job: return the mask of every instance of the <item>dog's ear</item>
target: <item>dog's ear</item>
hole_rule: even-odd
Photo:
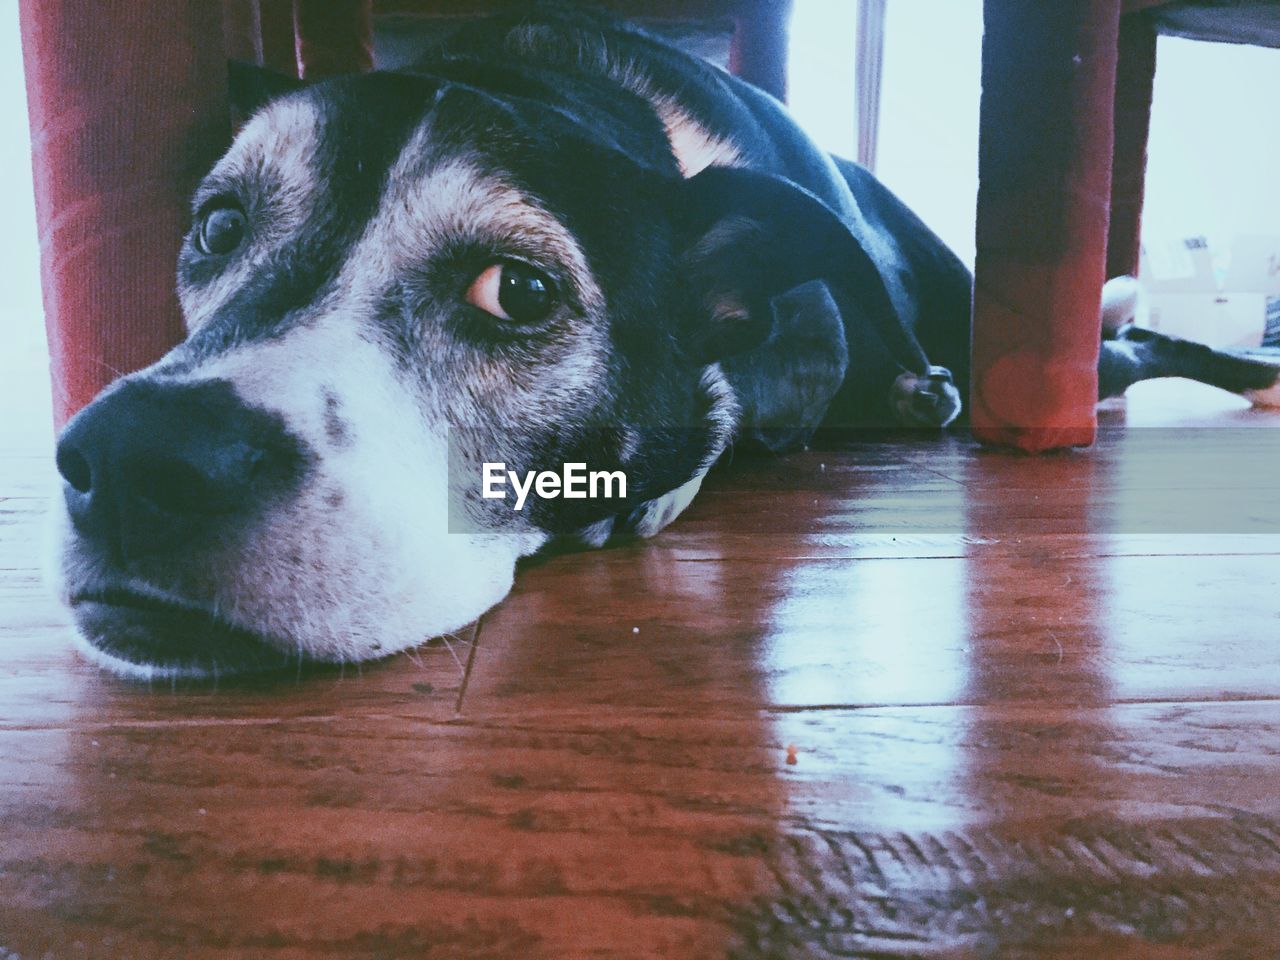
[[[228,90],[230,103],[238,122],[242,122],[271,100],[302,88],[306,83],[295,77],[288,76],[248,62],[237,60],[228,60]]]
[[[855,304],[858,314],[868,319],[896,366],[924,374],[928,366],[921,349],[899,319],[873,259],[837,215],[819,198],[785,178],[741,168],[711,167],[681,184],[677,214],[685,240],[684,276],[701,308],[687,331],[687,349],[708,363],[761,345],[773,328],[770,307],[772,298],[811,280],[825,280],[841,310]]]
[[[744,409],[744,432],[772,430],[773,439],[759,437],[768,447],[789,446],[811,434],[851,369],[886,371],[890,382],[897,373],[911,371],[923,376],[929,368],[919,344],[900,320],[873,259],[839,216],[817,197],[784,178],[739,168],[712,166],[682,184],[677,220],[684,235],[684,278],[693,306],[680,333],[684,347],[695,359],[707,363],[720,361],[740,397],[754,397],[755,410]],[[831,296],[820,291],[791,302],[782,295],[813,281],[821,281]]]

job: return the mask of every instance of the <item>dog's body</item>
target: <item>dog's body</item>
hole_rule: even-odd
[[[68,427],[57,450],[70,519],[61,565],[64,591],[93,655],[119,671],[150,676],[267,668],[302,659],[338,661],[378,657],[464,625],[507,594],[516,560],[561,537],[597,546],[617,534],[653,535],[694,497],[704,474],[732,441],[784,450],[826,425],[944,426],[956,419],[968,381],[969,272],[906,207],[863,169],[820,152],[770,97],[633,29],[593,16],[544,10],[465,27],[420,73],[343,79],[285,93],[259,109],[198,192],[178,280],[190,338],[158,363],[113,385]],[[1106,344],[1099,373],[1108,393],[1148,376],[1193,375],[1242,391],[1273,388],[1275,370],[1146,333]],[[496,461],[524,470],[578,462],[627,474],[626,500],[536,499],[521,513],[480,495],[481,465]]]

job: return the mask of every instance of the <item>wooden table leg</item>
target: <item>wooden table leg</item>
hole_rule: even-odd
[[[1156,34],[1149,20],[1139,13],[1121,17],[1114,114],[1115,122],[1110,221],[1107,254],[1107,277],[1137,275],[1140,256],[1141,224],[1144,199],[1148,139],[1156,62]]]
[[[1096,371],[1100,332],[1100,291],[1103,283],[1110,197],[1114,98],[1120,0],[1057,0],[1053,4],[1020,0],[985,0],[976,276],[974,302],[972,417],[974,433],[983,442],[1010,445],[1033,451],[1091,443],[1095,435]]]
[[[297,59],[301,76],[305,79],[317,79],[330,76],[369,71],[373,66],[372,0],[294,0],[294,22],[297,40]]]
[[[787,71],[789,28],[794,0],[759,0],[753,7],[749,5],[743,13],[734,17],[735,28],[730,53],[730,68],[732,72],[785,102],[787,98]]]
[[[295,77],[299,76],[293,4],[292,0],[258,0],[263,66],[283,75]]]
[[[183,329],[174,291],[175,258],[188,223],[187,198],[197,179],[225,146],[228,134],[225,61],[220,4],[201,0],[162,0],[105,4],[89,0],[20,0],[20,16],[31,129],[38,231],[41,245],[43,291],[53,372],[55,420],[60,425],[116,376],[151,363],[181,338]]]
[[[248,63],[261,64],[263,60],[261,11],[258,0],[222,0],[224,50],[228,58]]]

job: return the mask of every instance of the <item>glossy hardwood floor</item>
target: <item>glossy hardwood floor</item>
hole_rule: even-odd
[[[1181,383],[1156,383],[1103,414],[1110,429],[1094,450],[1037,458],[979,451],[961,438],[864,442],[772,460],[741,459],[716,474],[684,519],[651,543],[552,558],[525,568],[510,599],[484,619],[479,633],[377,664],[273,685],[186,689],[132,685],[101,674],[74,655],[62,613],[40,588],[37,558],[49,463],[43,456],[0,456],[0,958],[573,960],[577,958],[1069,958],[1194,960],[1280,957],[1280,430],[1280,417]],[[458,707],[463,664],[474,654],[468,688]]]

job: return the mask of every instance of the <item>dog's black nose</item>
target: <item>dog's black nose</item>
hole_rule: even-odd
[[[224,529],[259,510],[267,498],[297,483],[306,460],[303,445],[286,430],[277,416],[244,405],[225,380],[183,385],[129,380],[94,401],[69,423],[57,444],[56,465],[65,481],[64,491],[70,518],[81,536],[100,544],[122,563],[182,546],[203,534]]]

